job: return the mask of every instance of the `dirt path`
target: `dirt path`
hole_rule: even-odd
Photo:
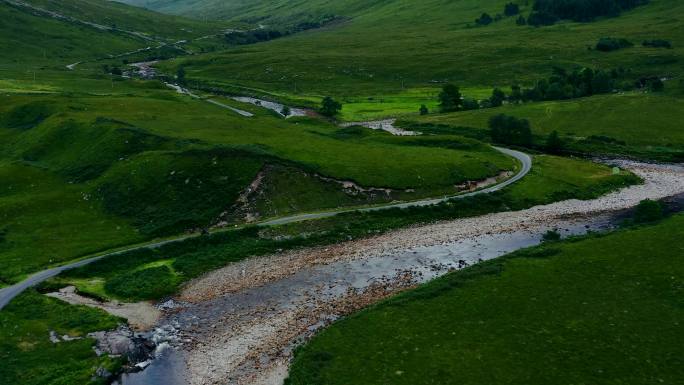
[[[353,241],[330,246],[287,252],[233,264],[191,282],[178,297],[174,309],[167,311],[163,325],[173,325],[175,337],[175,373],[185,373],[185,378],[175,376],[179,384],[281,384],[294,346],[334,320],[415,285],[454,270],[538,243],[545,230],[557,228],[564,234],[581,234],[589,230],[601,230],[611,227],[614,213],[633,206],[644,199],[659,199],[684,193],[684,166],[662,166],[623,161],[622,166],[641,176],[646,182],[589,201],[569,200],[516,212],[505,212],[403,229],[369,239]],[[150,381],[143,372],[136,374],[138,382],[123,382],[132,384],[143,383],[152,385],[164,383],[164,378]]]

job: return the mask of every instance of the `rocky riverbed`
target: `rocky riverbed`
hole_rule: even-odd
[[[645,182],[589,201],[569,200],[516,212],[505,212],[402,229],[368,239],[352,241],[330,246],[286,252],[233,264],[191,282],[164,311],[158,330],[172,330],[173,338],[167,339],[169,348],[144,371],[123,377],[122,384],[280,384],[286,375],[292,349],[321,328],[338,318],[406,289],[454,270],[539,243],[543,233],[550,229],[559,229],[564,236],[612,228],[617,212],[634,206],[643,199],[659,199],[684,193],[684,167],[656,165],[622,161],[620,165],[642,177]]]

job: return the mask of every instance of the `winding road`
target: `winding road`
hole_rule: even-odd
[[[333,211],[293,215],[265,221],[256,224],[260,226],[272,226],[330,217],[343,213],[358,211],[363,212],[376,211],[397,208],[419,207],[433,205],[452,199],[458,199],[480,194],[491,193],[502,189],[520,180],[531,170],[532,160],[530,156],[522,152],[505,148],[493,147],[497,150],[518,160],[521,164],[521,169],[516,175],[498,184],[479,190],[460,195],[406,202],[355,209],[341,209]],[[131,251],[143,249],[153,249],[169,243],[179,242],[202,235],[198,233],[188,234],[162,241],[138,245],[128,248],[95,256],[41,271],[30,276],[17,284],[0,289],[0,310],[6,306],[10,301],[25,290],[59,274],[64,271],[80,267],[94,262],[104,258],[119,255]],[[228,230],[216,230],[219,232]]]

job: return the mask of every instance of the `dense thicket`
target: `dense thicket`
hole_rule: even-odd
[[[554,23],[559,20],[571,20],[581,22],[586,22],[591,21],[598,17],[612,17],[617,16],[623,11],[648,3],[648,0],[536,0],[533,6],[533,10],[528,19],[528,23],[532,25],[549,25]]]

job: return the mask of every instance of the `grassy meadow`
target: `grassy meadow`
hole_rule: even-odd
[[[558,384],[677,383],[683,377],[682,348],[684,341],[680,322],[683,316],[681,303],[684,249],[678,246],[684,216],[678,215],[659,224],[539,246],[455,272],[339,321],[315,337],[297,352],[287,384],[508,384]]]

